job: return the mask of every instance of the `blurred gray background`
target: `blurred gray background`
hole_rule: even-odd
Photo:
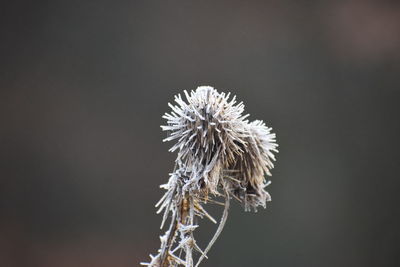
[[[121,267],[136,266],[159,248],[160,218],[153,206],[164,193],[158,186],[167,181],[176,155],[166,152],[171,145],[161,141],[165,135],[159,127],[173,95],[200,85],[211,85],[222,91],[230,91],[244,101],[251,119],[261,119],[274,128],[280,148],[269,191],[274,201],[257,213],[245,213],[238,203],[234,204],[225,229],[202,266],[400,266],[399,124],[400,70],[400,1],[177,1],[54,1],[2,1],[0,14],[0,266],[9,267]],[[201,222],[199,238],[203,247],[212,234],[213,226],[205,220]],[[222,210],[211,208],[217,218]]]

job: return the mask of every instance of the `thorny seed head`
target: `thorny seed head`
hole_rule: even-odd
[[[170,114],[166,113],[163,117],[167,120],[167,126],[161,126],[164,131],[168,131],[169,135],[164,141],[178,140],[169,151],[173,152],[178,150],[178,155],[176,161],[179,167],[183,167],[190,177],[191,184],[186,187],[190,191],[205,194],[211,193],[217,194],[222,178],[233,195],[243,202],[246,210],[251,207],[255,208],[260,205],[265,207],[265,202],[270,200],[270,195],[263,189],[266,185],[264,174],[271,175],[270,170],[274,166],[272,162],[275,158],[272,152],[277,152],[277,145],[275,141],[275,134],[271,133],[271,128],[266,127],[264,123],[258,120],[250,122],[246,119],[249,115],[243,115],[244,106],[242,102],[236,104],[236,97],[230,98],[230,94],[221,93],[209,86],[201,86],[189,94],[185,90],[186,103],[179,93],[175,98],[176,105],[169,104],[172,110]]]

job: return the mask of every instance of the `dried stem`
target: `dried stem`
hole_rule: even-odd
[[[224,227],[228,217],[228,213],[230,204],[230,200],[229,193],[224,187],[225,191],[225,206],[221,220],[217,229],[213,237],[209,243],[204,251],[203,255],[201,255],[195,267],[198,267],[199,265],[211,248],[221,233]]]
[[[172,216],[171,221],[170,227],[167,233],[167,241],[166,241],[164,246],[161,248],[160,257],[160,265],[163,267],[167,267],[169,266],[167,258],[169,251],[172,246],[177,229],[176,211],[174,211]]]

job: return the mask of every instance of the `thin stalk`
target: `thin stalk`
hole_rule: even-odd
[[[204,259],[211,248],[221,233],[224,227],[228,217],[228,214],[230,202],[230,198],[229,193],[225,187],[224,185],[225,199],[225,206],[221,220],[219,225],[213,237],[209,243],[204,251],[204,252],[200,257],[195,267],[198,267],[202,260]]]

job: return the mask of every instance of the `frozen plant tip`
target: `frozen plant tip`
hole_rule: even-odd
[[[230,94],[220,93],[210,86],[201,86],[190,93],[184,91],[186,101],[179,95],[175,96],[175,105],[169,104],[172,111],[162,117],[167,120],[167,125],[161,126],[162,130],[167,131],[169,136],[163,141],[176,141],[169,151],[177,153],[174,170],[170,175],[169,181],[160,187],[167,191],[156,205],[158,209],[157,213],[163,212],[161,227],[162,229],[170,214],[170,224],[164,235],[160,237],[161,245],[156,256],[150,255],[151,261],[142,265],[158,267],[183,266],[187,267],[198,266],[204,258],[221,232],[227,219],[231,196],[242,203],[246,211],[252,210],[256,211],[258,206],[266,207],[266,202],[272,200],[265,188],[268,184],[264,175],[271,175],[270,170],[274,167],[273,162],[275,158],[273,152],[278,152],[274,133],[263,122],[258,120],[251,122],[247,119],[248,115],[243,115],[244,107],[243,102],[237,103],[235,95],[231,100]],[[224,206],[224,210],[216,232],[206,248],[202,250],[196,242],[194,232],[198,226],[196,217],[207,218],[216,223],[215,219],[206,211],[203,205],[208,203],[216,203]],[[216,201],[216,197],[224,197],[224,203]]]

